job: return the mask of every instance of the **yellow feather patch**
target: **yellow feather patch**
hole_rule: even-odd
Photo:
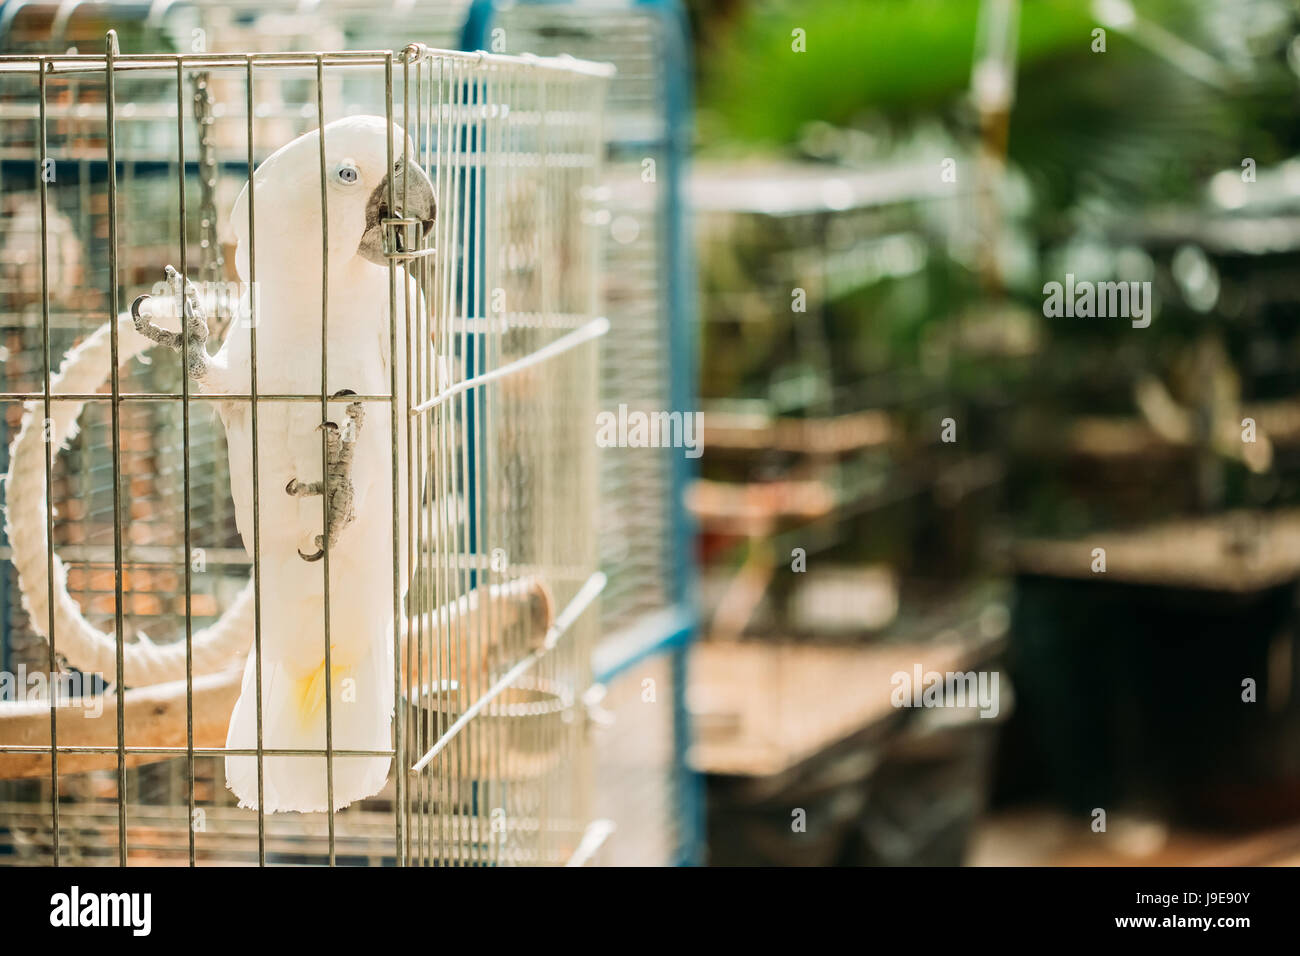
[[[304,725],[309,725],[319,718],[324,709],[325,701],[325,662],[323,658],[319,665],[309,673],[298,680],[297,684],[299,713]],[[340,682],[350,669],[346,665],[333,664],[331,668],[332,675],[331,688],[337,694]],[[331,653],[335,649],[331,645]]]

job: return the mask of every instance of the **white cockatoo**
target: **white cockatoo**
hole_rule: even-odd
[[[428,341],[422,298],[404,266],[398,269],[397,357],[390,355],[390,285],[383,245],[384,218],[417,220],[404,242],[422,241],[434,224],[435,190],[404,133],[380,117],[356,115],[325,126],[325,203],[328,210],[328,412],[323,423],[321,403],[259,400],[257,421],[261,607],[262,738],[265,749],[304,749],[323,753],[326,746],[326,684],[324,565],[329,565],[329,626],[332,745],[335,750],[390,750],[394,701],[392,435],[389,403],[349,401],[345,396],[390,395],[392,361],[398,361],[398,409],[405,408],[404,354],[408,328],[417,342]],[[321,394],[322,254],[320,131],[312,131],[285,145],[261,164],[253,177],[257,298],[252,322],[234,321],[215,357],[206,352],[207,328],[197,290],[169,266],[166,272],[187,312],[181,333],[160,328],[142,314],[143,296],[131,306],[137,330],[177,351],[188,337],[189,373],[205,396],[251,392],[251,323],[256,326],[258,396]],[[264,756],[263,806],[266,811],[327,811],[327,771],[324,757]],[[226,431],[237,526],[250,555],[254,547],[252,421],[248,400],[216,403]],[[385,785],[391,762],[387,756],[338,756],[333,758],[333,809],[374,794]],[[228,749],[257,748],[256,654],[250,653],[226,740]],[[258,807],[257,757],[232,755],[226,759],[227,784],[243,807]],[[247,184],[232,209],[238,276],[251,282]],[[401,495],[399,582],[405,591],[406,495]],[[399,475],[406,475],[405,427],[399,427]],[[327,447],[327,474],[322,476],[322,428]],[[397,209],[389,210],[389,179],[395,187]]]

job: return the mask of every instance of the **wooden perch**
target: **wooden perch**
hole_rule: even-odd
[[[527,578],[490,589],[490,601],[483,602],[479,588],[417,620],[416,635],[423,634],[426,651],[442,634],[450,634],[449,673],[465,687],[476,669],[487,671],[513,663],[507,657],[523,655],[543,642],[556,614],[549,590],[539,578]],[[186,682],[175,681],[127,690],[123,696],[125,739],[127,747],[186,747]],[[243,664],[225,672],[197,677],[193,681],[194,746],[203,749],[224,747],[229,719],[239,694]],[[59,702],[57,732],[59,747],[117,747],[117,693],[102,696],[102,712],[95,718],[85,701]],[[50,709],[47,701],[0,703],[0,746],[50,746]],[[49,777],[50,755],[40,753],[0,754],[0,779]],[[59,774],[116,768],[117,754],[59,753]],[[176,758],[168,754],[127,754],[126,765],[132,767]],[[512,634],[521,647],[507,646],[502,639]],[[407,654],[407,640],[402,639],[403,657]]]
[[[449,633],[449,651],[443,665],[443,675],[470,687],[472,675],[501,671],[542,643],[556,616],[551,592],[539,578],[530,577],[490,588],[490,602],[485,609],[481,600],[482,589],[475,589],[433,612],[415,617],[413,634],[405,633],[402,645],[404,686],[423,677],[427,680],[437,660],[435,648],[440,647],[440,634]],[[419,663],[406,660],[417,642],[424,644],[423,662],[425,675],[411,674],[410,669]]]
[[[180,680],[125,692],[125,739],[127,746],[186,747],[186,683]],[[194,678],[194,743],[196,747],[224,746],[227,724],[239,693],[242,667],[220,674]],[[110,692],[101,698],[102,710],[96,717],[85,701],[59,702],[57,736],[59,746],[116,747],[118,695]],[[50,746],[50,710],[46,700],[0,704],[0,740],[5,745]],[[49,754],[25,753],[21,754],[0,754],[0,779],[46,777],[50,775]],[[59,775],[117,767],[116,754],[59,753]],[[126,765],[132,767],[168,759],[168,755],[148,754],[126,755]]]
[[[888,444],[897,438],[897,428],[887,412],[876,408],[832,417],[803,419],[791,418],[774,419],[765,415],[754,415],[709,411],[706,416],[704,443],[707,448],[745,451],[775,450],[800,454],[839,455]]]
[[[758,536],[769,534],[781,523],[813,521],[830,515],[836,506],[836,492],[825,482],[817,480],[787,480],[747,483],[732,483],[697,478],[688,489],[687,506],[707,530],[741,535]]]

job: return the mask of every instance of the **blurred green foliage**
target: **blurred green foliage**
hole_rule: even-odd
[[[1267,27],[1295,18],[1289,5],[1255,0],[1215,8],[1238,29],[1225,32],[1206,4],[1189,0],[1143,0],[1139,12],[1144,21],[1218,62],[1248,59],[1247,69],[1230,73],[1227,88],[1211,86],[1113,29],[1107,31],[1105,54],[1092,52],[1092,32],[1098,25],[1088,0],[1027,0],[1020,5],[1016,98],[1011,121],[1008,158],[1031,177],[1039,204],[1050,217],[1092,197],[1119,204],[1187,198],[1217,169],[1238,165],[1244,155],[1266,166],[1300,150],[1300,130],[1293,120],[1300,103],[1300,86],[1286,61],[1287,29]],[[874,130],[885,128],[897,141],[916,123],[938,120],[970,142],[976,129],[967,97],[980,8],[979,0],[807,0],[797,3],[756,0],[712,17],[699,5],[700,143],[705,154],[753,155],[756,148],[782,152],[796,146],[811,123]],[[792,51],[792,30],[805,32],[807,53]]]
[[[1095,10],[1091,0],[1023,0],[1020,5],[1015,94],[1006,130],[1008,174],[993,212],[969,200],[983,129],[969,92],[982,6],[980,0],[700,0],[696,5],[700,153],[726,161],[795,155],[860,169],[911,168],[923,176],[946,156],[959,157],[961,198],[937,218],[904,195],[881,199],[879,214],[902,219],[867,223],[851,239],[864,245],[895,231],[920,236],[930,252],[921,272],[873,280],[822,299],[810,315],[790,316],[787,288],[803,282],[764,263],[785,248],[823,244],[825,255],[841,250],[819,238],[793,239],[772,221],[700,253],[707,317],[723,324],[705,331],[705,395],[760,396],[808,365],[797,338],[816,323],[837,411],[867,406],[907,410],[945,408],[962,420],[970,447],[994,450],[1008,462],[1008,493],[1015,522],[1045,533],[1122,523],[1195,507],[1300,499],[1281,461],[1262,492],[1236,461],[1224,460],[1222,480],[1203,481],[1205,442],[1170,450],[1155,442],[1131,460],[1119,452],[1096,454],[1086,470],[1072,458],[1070,424],[1087,417],[1142,429],[1134,384],[1155,377],[1194,421],[1240,420],[1238,401],[1292,399],[1300,393],[1300,327],[1297,323],[1296,246],[1283,243],[1269,252],[1214,239],[1230,220],[1249,236],[1253,217],[1295,220],[1300,204],[1278,166],[1300,154],[1300,4],[1292,0],[1138,0],[1135,33],[1106,27],[1104,52],[1094,51]],[[1043,282],[1094,271],[1097,277],[1151,278],[1159,310],[1151,327],[1137,333],[1122,322],[1048,319],[1042,314]],[[1249,186],[1253,211],[1227,208],[1211,201],[1208,186],[1219,172],[1234,180],[1247,156],[1272,177]],[[1177,253],[1191,249],[1205,260],[1221,288],[1212,306],[1197,307],[1172,265]],[[970,250],[1000,241],[997,279],[991,282]],[[1189,360],[1213,345],[1224,357],[1212,374]],[[1230,384],[1222,400],[1209,401],[1204,379],[1211,374]],[[999,331],[1032,340],[1024,350],[995,348]],[[803,31],[806,53],[792,50],[795,29]]]
[[[853,125],[871,111],[902,119],[946,108],[969,84],[979,5],[975,0],[809,0],[798,3],[756,3],[746,6],[737,18],[714,36],[707,18],[701,24],[700,100],[706,125],[700,138],[707,144],[784,144],[796,141],[804,124],[816,119],[837,125]],[[1019,53],[1022,65],[1052,60],[1074,47],[1086,46],[1093,22],[1084,3],[1074,0],[1030,0],[1021,17]],[[792,51],[792,29],[805,30],[807,53]]]

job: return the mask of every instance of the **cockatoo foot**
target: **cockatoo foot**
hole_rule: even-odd
[[[192,283],[168,264],[165,268],[166,279],[173,286],[174,294],[183,301],[184,318],[182,332],[173,332],[156,325],[146,316],[141,314],[140,306],[153,297],[148,295],[137,296],[130,308],[131,316],[136,330],[150,340],[170,348],[179,353],[187,354],[188,364],[187,373],[195,380],[202,380],[208,375],[210,360],[206,348],[209,331],[205,315],[196,290]]]
[[[303,483],[294,478],[286,487],[286,493],[294,497],[327,494],[326,534],[316,535],[315,542],[318,551],[309,555],[298,551],[303,560],[311,562],[321,560],[327,547],[333,547],[341,533],[355,518],[353,484],[351,478],[351,469],[357,436],[364,418],[364,407],[359,401],[347,405],[347,422],[341,430],[336,422],[326,421],[320,427],[325,430],[326,477],[322,482]],[[334,398],[355,394],[353,390],[345,389],[334,394]]]

